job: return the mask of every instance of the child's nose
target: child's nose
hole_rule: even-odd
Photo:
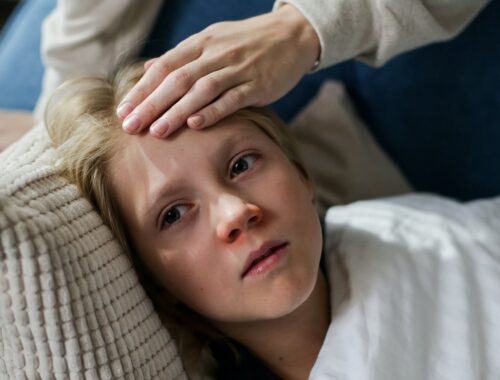
[[[251,203],[249,203],[237,196],[231,195],[225,195],[220,197],[218,204],[220,215],[216,230],[217,236],[222,240],[229,243],[233,242],[245,231],[259,223],[262,218],[262,212],[261,208]]]

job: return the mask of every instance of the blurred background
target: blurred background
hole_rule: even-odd
[[[19,0],[0,0],[0,30],[4,25],[8,17],[17,4]]]
[[[344,85],[357,113],[384,150],[393,160],[417,190],[441,194],[463,200],[494,196],[500,192],[500,178],[498,171],[500,160],[500,115],[498,111],[500,107],[500,0],[490,2],[466,29],[452,40],[428,45],[399,55],[377,69],[355,60],[347,61],[303,78],[300,84],[284,97],[271,106],[286,121],[292,119],[317,92],[323,81],[333,79],[340,80]],[[40,25],[56,4],[56,0],[0,0],[0,151],[34,124],[31,114],[40,93],[44,71],[40,54]],[[192,34],[215,22],[248,17],[268,11],[272,6],[274,0],[167,0],[158,14],[157,19],[141,53],[144,58],[158,56]],[[69,4],[85,4],[87,0],[67,0]],[[123,2],[114,0],[118,6]]]

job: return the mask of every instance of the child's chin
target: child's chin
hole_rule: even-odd
[[[285,297],[284,296],[280,297],[273,302],[268,309],[263,311],[263,317],[270,319],[277,319],[285,317],[291,314],[301,307],[309,298],[312,293],[314,287],[314,283],[310,286],[304,287],[300,289],[300,292],[298,291],[293,294],[290,294]]]

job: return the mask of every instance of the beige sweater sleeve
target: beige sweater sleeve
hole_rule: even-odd
[[[88,75],[106,75],[114,70],[120,62],[125,62],[137,54],[154,23],[155,18],[161,5],[161,0],[150,0],[146,1],[132,0],[109,1],[93,0],[76,1],[72,0],[59,0],[55,9],[46,19],[42,28],[42,57],[45,67],[45,71],[41,95],[36,106],[35,115],[38,120],[43,119],[44,106],[52,91],[65,80],[75,76]]]
[[[318,34],[321,46],[321,55],[317,70],[348,59],[355,58],[371,65],[380,66],[391,58],[400,53],[432,42],[444,40],[455,36],[476,16],[490,0],[275,0],[274,9],[285,3],[293,4],[307,18]]]

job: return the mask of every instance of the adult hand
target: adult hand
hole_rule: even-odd
[[[266,105],[276,100],[293,88],[306,72],[312,68],[320,53],[320,44],[314,29],[297,9],[287,3],[274,12],[239,21],[217,23],[192,36],[161,56],[147,62],[145,74],[120,103],[116,114],[123,120],[123,128],[130,133],[137,133],[149,126],[151,133],[159,137],[166,137],[184,124],[194,128],[203,128],[211,125],[241,108],[253,105],[258,106]]]

